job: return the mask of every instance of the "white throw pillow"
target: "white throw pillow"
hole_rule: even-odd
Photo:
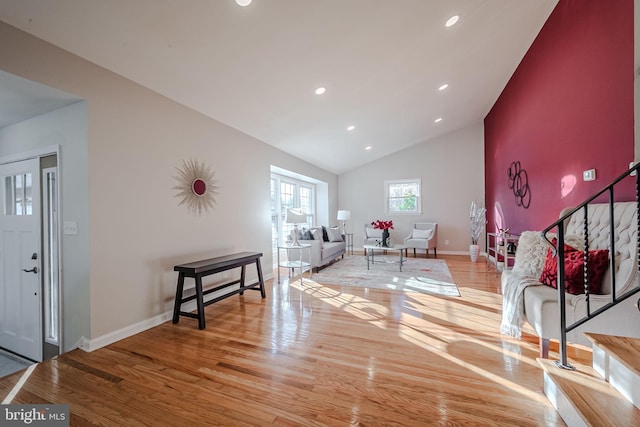
[[[312,228],[311,231],[312,235],[314,240],[323,241],[323,236],[322,229],[320,228]]]
[[[382,238],[382,229],[378,229],[370,228],[367,227],[366,229],[367,237],[370,238]]]
[[[414,229],[412,233],[412,238],[415,238],[428,239],[430,236],[431,238],[432,230],[428,230]]]
[[[540,231],[523,231],[520,235],[518,242],[514,263],[513,272],[531,276],[540,277],[544,264],[549,246],[543,238]]]
[[[327,228],[327,232],[329,240],[329,242],[342,242],[343,240],[342,235],[340,229],[336,228]]]

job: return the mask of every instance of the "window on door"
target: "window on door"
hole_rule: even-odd
[[[32,208],[32,177],[31,173],[14,175],[4,177],[5,194],[4,207],[4,215],[33,215]]]

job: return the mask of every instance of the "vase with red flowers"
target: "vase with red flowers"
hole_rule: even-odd
[[[390,240],[389,229],[394,229],[392,220],[387,221],[378,220],[370,222],[374,229],[382,229],[382,236],[381,247],[390,247]]]

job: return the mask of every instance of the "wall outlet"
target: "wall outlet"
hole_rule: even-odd
[[[445,246],[449,245],[449,240],[445,240]]]

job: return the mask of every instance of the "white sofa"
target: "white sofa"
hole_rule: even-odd
[[[310,261],[306,259],[306,252],[303,256],[303,260],[310,263],[312,267],[317,271],[321,267],[325,266],[337,259],[344,256],[346,245],[344,238],[337,227],[326,228],[327,236],[322,231],[322,227],[315,227],[310,230],[313,236],[312,240],[302,238],[299,243],[312,245],[310,253],[311,257]]]
[[[503,295],[508,295],[507,287],[517,282],[527,281],[536,282],[536,285],[525,287],[523,292],[524,320],[530,324],[540,339],[541,357],[548,358],[549,339],[560,339],[560,313],[557,290],[538,282],[548,247],[535,242],[528,248],[523,246],[523,233],[516,254],[514,269],[502,272],[501,283]],[[638,285],[637,259],[638,255],[637,216],[635,201],[614,204],[614,237],[616,256],[615,273],[616,295],[621,295]],[[583,331],[634,337],[640,337],[640,313],[635,305],[638,298],[631,297],[568,333],[567,340],[574,343],[590,345],[583,335]],[[589,249],[608,249],[610,255],[609,214],[609,204],[589,204],[588,211]],[[586,298],[584,294],[574,295],[566,293],[567,326],[586,316]],[[583,210],[579,210],[565,222],[566,243],[570,244],[574,241],[583,241],[584,225]],[[591,312],[611,301],[611,272],[607,270],[602,283],[601,295],[590,294],[590,308]]]

